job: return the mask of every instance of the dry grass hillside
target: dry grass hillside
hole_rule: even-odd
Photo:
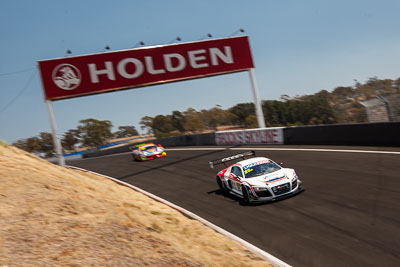
[[[14,147],[0,144],[0,266],[141,266],[145,265],[154,266],[270,266],[269,264],[247,250],[239,244],[205,226],[197,221],[189,219],[180,213],[133,190],[115,183],[105,178],[83,172],[59,167]]]

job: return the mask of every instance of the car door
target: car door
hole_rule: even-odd
[[[241,183],[241,179],[243,179],[243,174],[241,168],[238,166],[233,166],[231,169],[231,175],[229,175],[229,177],[231,185],[232,190],[237,193],[242,194]]]

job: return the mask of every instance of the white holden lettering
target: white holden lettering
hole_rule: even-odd
[[[105,65],[106,68],[102,70],[97,70],[96,68],[96,64],[88,64],[90,75],[90,76],[92,83],[99,83],[98,75],[105,74],[106,74],[109,80],[115,80],[115,76],[112,63],[111,61],[107,61],[106,60]]]
[[[205,49],[201,49],[201,50],[188,51],[189,61],[191,66],[196,69],[199,68],[209,67],[208,63],[198,63],[199,61],[204,60],[207,58],[203,55],[200,56],[199,54],[203,54],[207,51]]]
[[[171,54],[166,54],[164,55],[164,59],[166,70],[170,72],[174,72],[182,70],[186,67],[186,62],[185,58],[181,55],[177,53],[173,53]],[[174,58],[178,60],[178,65],[174,67],[173,65],[172,67],[172,59]]]
[[[209,67],[210,63],[213,66],[217,66],[221,64],[233,64],[234,62],[232,51],[230,46],[224,46],[223,52],[220,48],[213,48],[188,51],[186,57],[178,53],[171,53],[162,55],[162,57],[154,58],[151,56],[145,56],[144,61],[136,58],[124,58],[118,62],[116,70],[121,77],[128,79],[132,79],[140,77],[146,70],[150,75],[155,75],[170,72],[177,72],[182,71],[186,68],[191,68],[196,69]],[[103,69],[98,69],[95,63],[88,64],[91,82],[94,83],[99,83],[99,75],[106,75],[109,80],[116,80],[113,63],[109,61],[104,62],[105,68]],[[162,67],[155,70],[154,62],[159,62],[158,66]],[[131,71],[132,68],[127,68],[129,63],[134,65],[134,71]]]
[[[218,58],[219,58],[224,62],[228,64],[233,64],[233,60],[231,48],[230,46],[224,46],[225,54],[221,52],[218,48],[210,48],[211,64],[215,66],[218,65]]]
[[[144,70],[144,68],[143,63],[139,60],[135,58],[127,58],[122,60],[118,63],[118,64],[117,68],[118,72],[121,76],[125,78],[130,79],[136,78],[143,74]],[[135,71],[132,73],[127,73],[126,69],[126,65],[129,63],[131,63],[135,65]]]
[[[165,73],[165,70],[164,69],[160,69],[156,70],[154,68],[153,61],[152,57],[148,56],[145,57],[145,62],[147,69],[147,71],[151,74],[158,74]]]

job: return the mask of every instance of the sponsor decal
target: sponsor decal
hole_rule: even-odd
[[[271,161],[267,160],[264,160],[260,161],[254,162],[243,167],[244,170],[246,170],[257,165],[266,164],[264,163],[268,163]]]
[[[221,159],[221,162],[231,161],[231,160],[244,157],[244,155],[242,154],[239,154],[229,157]]]
[[[237,131],[217,132],[216,135],[216,141],[217,145],[223,145],[246,144],[283,144],[283,128],[265,128],[267,129],[245,130],[241,131]]]

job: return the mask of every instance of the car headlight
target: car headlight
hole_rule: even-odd
[[[253,187],[254,191],[257,191],[255,192],[260,191],[265,191],[269,190],[265,187]]]

